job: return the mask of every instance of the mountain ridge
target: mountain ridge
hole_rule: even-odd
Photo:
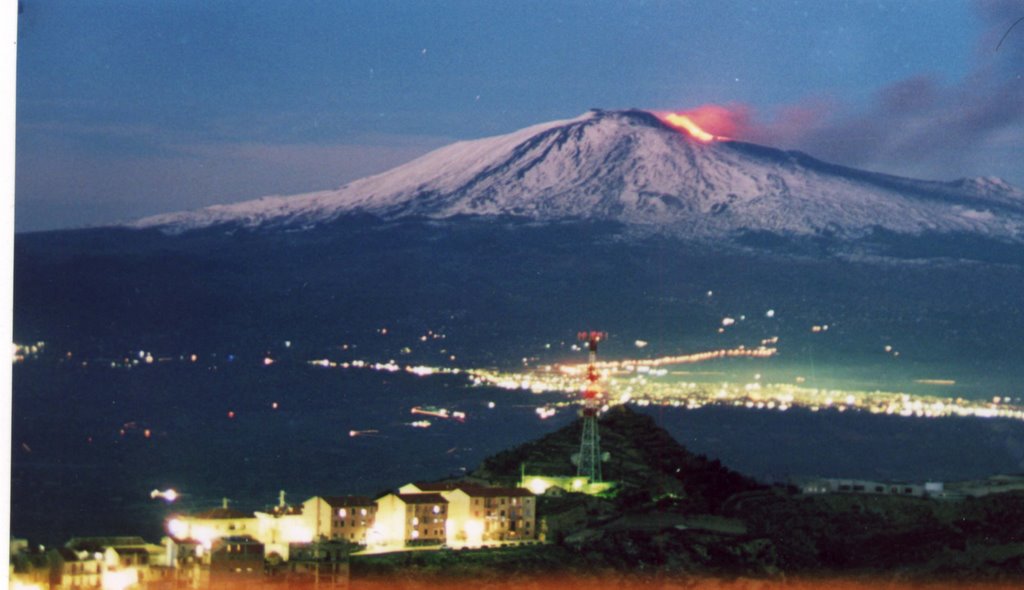
[[[156,228],[168,234],[228,224],[249,228],[303,229],[331,222],[347,214],[369,214],[388,219],[416,216],[439,219],[467,216],[490,217],[508,215],[540,221],[595,219],[618,221],[642,230],[709,239],[728,237],[750,230],[793,235],[836,234],[859,238],[876,228],[913,235],[931,231],[973,233],[1010,241],[1024,240],[1024,192],[1001,180],[988,178],[961,179],[949,182],[925,181],[865,171],[821,161],[806,154],[732,140],[700,142],[644,110],[610,111],[592,110],[576,118],[539,124],[506,135],[459,142],[439,149],[389,171],[351,182],[337,189],[284,197],[276,196],[193,211],[152,216],[127,224],[134,228]]]

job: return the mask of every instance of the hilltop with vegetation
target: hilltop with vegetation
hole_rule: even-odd
[[[605,481],[617,482],[619,499],[637,503],[644,499],[671,499],[673,504],[690,512],[716,512],[728,498],[740,493],[766,489],[762,485],[721,465],[719,461],[691,453],[677,442],[650,417],[634,412],[626,406],[617,406],[605,414],[600,423],[601,450],[609,455],[602,468]],[[577,421],[540,439],[499,453],[486,459],[473,475],[513,485],[518,480],[523,467],[529,474],[557,476],[575,475],[576,469],[570,458],[579,451],[582,422]]]
[[[353,563],[354,579],[422,582],[436,578],[496,580],[508,577],[593,576],[628,580],[717,577],[780,580],[813,577],[929,581],[935,583],[979,581],[1014,584],[1024,581],[1024,493],[1012,492],[956,501],[937,499],[856,494],[803,495],[793,487],[763,485],[680,445],[651,418],[619,406],[601,418],[601,445],[611,456],[604,466],[605,479],[617,481],[617,492],[604,498],[572,493],[542,495],[538,502],[538,516],[547,544],[495,550],[451,551],[357,558]],[[514,484],[524,463],[530,472],[564,476],[575,472],[569,457],[578,449],[580,422],[486,459],[473,476],[496,482]]]

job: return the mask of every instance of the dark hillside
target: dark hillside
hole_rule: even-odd
[[[690,452],[678,443],[650,417],[631,410],[628,406],[616,406],[604,415],[599,423],[602,451],[610,453],[610,457],[603,467],[604,479],[619,482],[622,493],[644,492],[654,499],[664,496],[676,497],[681,505],[691,512],[717,512],[732,495],[764,488],[753,480],[722,466],[720,462]],[[518,478],[523,463],[530,473],[550,475],[571,475],[576,472],[570,458],[578,450],[582,422],[577,421],[540,439],[500,453],[485,460],[476,475],[511,482]]]
[[[807,248],[787,243],[712,246],[653,236],[640,239],[618,224],[591,222],[532,224],[516,219],[388,222],[355,216],[307,231],[205,230],[170,236],[151,231],[107,229],[21,234],[15,237],[14,341],[45,341],[54,350],[116,358],[128,351],[151,350],[159,355],[208,354],[262,355],[272,342],[294,341],[297,353],[320,359],[325,350],[344,342],[358,343],[367,358],[391,358],[428,328],[448,334],[447,347],[469,366],[514,366],[521,358],[588,325],[613,334],[605,352],[612,357],[636,353],[634,339],[650,340],[664,354],[754,344],[766,337],[779,336],[785,362],[844,367],[883,362],[882,346],[894,342],[904,352],[899,368],[921,373],[952,360],[965,373],[959,380],[1011,391],[1021,382],[1016,343],[1024,325],[1017,294],[1024,290],[1024,270],[1017,264],[973,261],[969,251],[951,251],[951,241],[921,237],[907,259],[879,246],[865,245],[872,257],[843,256],[825,241]],[[412,361],[430,364],[442,359],[413,346]],[[723,333],[717,332],[723,317],[748,317]],[[807,327],[824,322],[833,326],[828,335],[812,334]],[[375,337],[384,325],[396,338]],[[887,373],[871,370],[871,378],[887,378]]]

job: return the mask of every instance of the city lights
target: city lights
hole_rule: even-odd
[[[933,418],[951,416],[1024,420],[1024,405],[1000,398],[984,400],[926,395],[898,391],[866,390],[812,387],[804,376],[796,376],[793,382],[771,382],[758,373],[750,382],[739,381],[693,382],[679,379],[680,372],[668,370],[673,366],[729,359],[770,359],[778,354],[778,335],[760,339],[759,346],[709,350],[687,354],[641,359],[604,360],[594,364],[604,381],[606,398],[620,404],[628,403],[640,406],[663,405],[696,409],[710,405],[740,407],[758,410],[787,411],[793,408],[803,408],[815,412],[828,409],[839,411],[850,410],[907,417]],[[354,368],[391,372],[404,371],[421,376],[466,374],[471,385],[534,393],[560,393],[568,395],[565,403],[549,403],[535,409],[538,418],[544,420],[556,415],[557,408],[573,404],[568,397],[579,394],[579,380],[586,370],[586,364],[573,363],[524,366],[519,372],[492,369],[414,366],[401,366],[393,362],[377,363],[361,360],[342,362],[320,359],[308,363],[316,366],[347,369]],[[917,379],[915,383],[939,386],[953,386],[957,381],[949,379]],[[822,333],[829,331],[828,323],[811,326],[811,332]],[[428,428],[432,423],[423,419],[407,425],[418,428]],[[462,418],[462,413],[445,411],[435,417]],[[899,353],[886,344],[885,351],[894,357]],[[494,402],[487,402],[487,408],[495,408]]]
[[[169,489],[162,491],[154,489],[150,494],[150,497],[154,499],[159,498],[164,500],[169,503],[173,503],[179,496],[178,492],[173,489]]]

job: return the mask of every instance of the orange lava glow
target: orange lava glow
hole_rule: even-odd
[[[672,126],[685,131],[692,137],[700,141],[707,143],[712,142],[718,138],[714,135],[709,133],[700,128],[689,116],[675,113],[667,113],[662,116],[663,120]]]
[[[705,104],[696,107],[677,111],[655,113],[662,121],[699,141],[707,143],[714,141],[728,141],[745,136],[751,129],[751,112],[749,108],[741,104],[718,105],[714,104]]]

